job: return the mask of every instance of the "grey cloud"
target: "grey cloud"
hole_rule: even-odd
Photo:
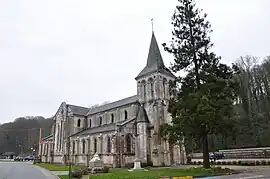
[[[32,115],[42,115],[48,117],[54,114],[62,101],[78,105],[88,106],[88,105],[117,100],[131,95],[136,94],[136,82],[134,78],[142,69],[145,65],[151,37],[151,26],[150,19],[154,17],[154,28],[158,43],[168,42],[171,38],[171,30],[170,19],[177,1],[152,0],[142,1],[135,1],[118,0],[114,1],[104,0],[93,1],[85,0],[76,1],[72,0],[49,0],[45,1],[39,0],[0,0],[0,108],[1,116],[0,123],[10,121],[19,116]],[[201,0],[196,3],[207,12],[214,31],[212,38],[215,43],[215,52],[223,57],[224,62],[231,62],[241,55],[250,54],[262,57],[269,54],[270,44],[270,38],[267,34],[270,30],[270,25],[268,8],[270,4],[268,0],[246,0]],[[173,58],[162,50],[163,58],[167,67]]]

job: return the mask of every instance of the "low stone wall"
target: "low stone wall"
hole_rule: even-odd
[[[245,158],[243,159],[250,158],[254,158],[252,159],[259,158],[270,158],[270,147],[265,147],[263,148],[253,148],[237,149],[223,150],[219,150],[219,152],[224,154],[225,158],[230,159]]]
[[[211,165],[239,165],[246,166],[263,165],[270,165],[270,159],[221,159],[223,160],[210,161]],[[192,159],[191,162],[187,163],[190,165],[202,165],[203,161],[202,159]]]
[[[250,148],[238,149],[234,149],[220,150],[216,153],[223,153],[226,160],[227,159],[250,159],[250,158],[254,159],[261,158],[261,159],[266,158],[270,158],[270,147],[262,147],[260,148]],[[191,153],[192,159],[201,159],[203,158],[203,154],[201,153],[193,153],[192,155]],[[212,153],[211,151],[210,153]]]
[[[15,161],[13,160],[15,159],[0,159],[0,161],[5,162]]]

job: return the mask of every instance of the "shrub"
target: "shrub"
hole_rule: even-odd
[[[228,163],[226,161],[222,161],[222,165],[226,165]]]
[[[83,175],[88,173],[88,168],[86,166],[82,165],[76,165],[73,167],[72,176],[72,177],[77,178],[79,178]]]
[[[215,173],[224,174],[230,174],[234,171],[228,168],[214,167],[213,170]]]
[[[267,164],[265,160],[262,160],[261,163],[262,165],[266,165]]]
[[[75,165],[73,168],[72,175],[73,178],[81,178],[83,174],[83,173],[79,165]]]
[[[217,165],[221,165],[221,162],[219,161],[216,162]]]
[[[103,173],[104,169],[103,167],[96,167],[92,168],[91,174],[92,173]]]
[[[84,175],[88,174],[88,167],[84,165],[81,165],[80,167],[83,174]]]
[[[147,166],[153,166],[153,162],[152,161],[148,161],[147,164]]]
[[[133,168],[134,164],[132,163],[126,163],[125,166],[125,168],[129,168],[127,169]]]
[[[192,162],[192,158],[189,156],[187,156],[187,164],[190,164]]]
[[[214,171],[219,171],[223,169],[220,167],[215,167],[214,169],[213,167]]]
[[[235,165],[237,164],[237,161],[233,161],[232,164]]]
[[[233,163],[231,161],[227,161],[227,165],[231,165]]]
[[[260,161],[256,161],[255,164],[257,165],[261,165],[261,162]]]
[[[109,173],[109,167],[104,167],[103,169],[103,173]]]
[[[213,165],[216,163],[213,161],[211,161],[210,164]]]
[[[270,161],[267,161],[267,165],[270,165]]]
[[[147,166],[147,163],[141,163],[141,167],[144,168]],[[132,167],[130,168],[133,168],[133,164]]]
[[[223,169],[223,173],[226,174],[231,174],[232,172],[232,170],[228,168],[224,168],[226,169]]]
[[[203,163],[200,161],[198,161],[197,164],[200,165]]]
[[[242,161],[239,161],[237,162],[239,166],[240,165],[242,164]]]
[[[81,178],[82,176],[82,172],[78,171],[72,171],[72,174],[71,174],[73,178]]]

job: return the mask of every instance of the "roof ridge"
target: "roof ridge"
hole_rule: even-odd
[[[107,106],[112,106],[110,105],[116,104],[120,102],[124,101],[128,99],[131,99],[136,97],[137,99],[137,95],[133,95],[125,98],[123,98],[119,100],[115,101],[102,105],[91,108],[90,109],[87,115],[90,115],[88,114],[92,112],[90,111],[92,111],[99,108],[103,108]],[[109,109],[104,109],[106,110],[101,110],[100,112],[108,110]],[[95,113],[97,113],[96,111]]]
[[[90,109],[89,107],[80,106],[76,105],[70,104],[67,103],[68,106],[81,107],[81,108]]]
[[[101,107],[115,103],[119,102],[123,100],[137,96],[138,95],[135,95],[128,97],[120,99],[120,100],[115,101],[105,104],[94,107],[89,110]]]

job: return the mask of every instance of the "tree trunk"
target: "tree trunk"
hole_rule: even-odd
[[[207,134],[203,134],[202,137],[203,157],[203,167],[206,168],[210,168],[209,153],[208,145],[208,141]]]

